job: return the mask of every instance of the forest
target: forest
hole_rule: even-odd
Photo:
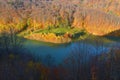
[[[120,80],[120,0],[0,0],[0,80]]]
[[[0,23],[0,33],[5,27],[6,29],[10,26],[12,26],[15,28],[16,32],[20,34],[21,33],[23,37],[25,35],[23,34],[28,34],[33,33],[42,29],[49,29],[54,28],[65,27],[80,28],[80,30],[83,29],[90,33],[91,34],[101,36],[105,35],[120,29],[120,20],[119,16],[120,12],[120,4],[119,0],[0,0]],[[105,29],[107,26],[107,30]]]

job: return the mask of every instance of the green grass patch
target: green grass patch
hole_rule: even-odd
[[[53,33],[58,36],[61,36],[67,33],[71,35],[72,35],[72,39],[77,39],[88,34],[87,33],[85,30],[82,30],[78,28],[62,27],[58,27],[60,28],[54,28],[48,29],[38,30],[33,33],[33,34],[36,33],[44,33],[42,34],[46,33],[45,34]]]
[[[37,33],[53,33],[57,35],[64,35],[65,33],[69,33],[73,35],[76,34],[77,36],[80,35],[84,34],[86,32],[83,30],[81,30],[77,28],[63,28],[59,27],[61,28],[55,28],[49,29],[45,29],[34,32]]]

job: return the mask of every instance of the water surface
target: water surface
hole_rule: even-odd
[[[59,64],[71,54],[79,53],[84,54],[89,53],[89,55],[94,56],[104,53],[108,51],[112,48],[117,47],[120,45],[119,41],[108,39],[110,38],[100,37],[88,37],[90,38],[86,38],[86,39],[73,42],[64,44],[56,44],[43,42],[31,40],[25,40],[24,47],[27,48],[25,49],[29,51],[29,54],[33,54],[31,55],[33,56],[35,60],[40,61],[42,60],[43,62],[47,61],[48,57],[46,56],[50,56],[53,61],[55,64]]]

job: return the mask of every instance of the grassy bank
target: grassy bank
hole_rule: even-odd
[[[59,28],[54,28],[48,29],[50,28],[47,29],[39,30],[32,32],[28,34],[25,34],[24,37],[29,39],[41,41],[47,42],[58,43],[67,43],[77,39],[81,39],[85,37],[87,34],[85,30],[81,30],[77,28],[63,27],[65,28],[61,27]]]

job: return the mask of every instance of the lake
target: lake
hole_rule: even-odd
[[[52,61],[57,65],[62,63],[66,58],[72,54],[79,53],[84,54],[88,53],[86,54],[89,54],[89,56],[94,56],[110,51],[111,48],[114,48],[119,46],[120,44],[119,40],[116,40],[103,37],[98,37],[92,36],[83,40],[76,41],[64,44],[55,44],[51,43],[43,42],[38,41],[30,40],[25,39],[24,44],[25,49],[29,51],[29,55],[30,53],[34,58],[37,61],[41,61],[45,63],[47,62],[45,61],[52,59],[50,60]],[[84,57],[86,57],[85,55]],[[48,59],[49,57],[50,59]]]

